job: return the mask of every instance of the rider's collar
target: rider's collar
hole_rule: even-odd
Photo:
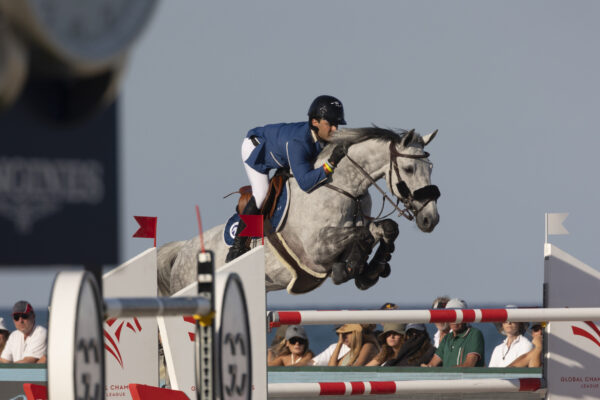
[[[314,143],[318,142],[319,140],[319,138],[312,128],[310,130],[312,137],[314,141]]]

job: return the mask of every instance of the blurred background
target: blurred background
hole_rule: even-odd
[[[425,134],[439,128],[438,137],[427,147],[434,165],[432,182],[440,187],[440,223],[430,235],[420,232],[412,222],[398,220],[400,231],[392,261],[392,275],[362,293],[350,282],[336,287],[329,281],[310,294],[293,296],[283,292],[268,293],[268,308],[370,308],[391,301],[403,308],[428,307],[438,294],[464,298],[473,307],[510,304],[542,305],[544,212],[571,212],[565,223],[570,235],[549,237],[551,242],[595,268],[599,261],[593,241],[600,235],[597,208],[600,192],[596,184],[600,94],[600,56],[596,49],[600,3],[589,1],[480,2],[476,1],[365,1],[352,0],[281,2],[275,0],[215,2],[182,0],[167,2],[114,2],[123,8],[97,8],[91,13],[39,6],[30,19],[45,18],[45,26],[63,54],[38,37],[39,29],[5,1],[0,8],[0,98],[3,105],[0,115],[0,232],[1,236],[0,305],[9,309],[16,300],[27,299],[40,308],[47,305],[55,271],[90,263],[110,268],[152,246],[152,240],[131,238],[137,227],[133,215],[158,216],[158,245],[198,235],[194,207],[199,204],[205,229],[224,223],[232,215],[236,200],[222,197],[247,183],[240,156],[241,140],[249,129],[269,123],[303,121],[312,98],[327,93],[342,99],[349,127],[377,126],[413,129]],[[60,192],[32,191],[35,207],[23,212],[24,200],[7,189],[15,158],[38,158],[50,147],[61,160],[68,156],[82,161],[72,174],[76,189],[69,197]],[[51,241],[73,260],[45,262],[38,257]],[[56,219],[71,209],[70,221],[84,230],[71,229]],[[90,182],[104,179],[103,196]],[[373,193],[374,214],[379,210],[380,196]],[[72,163],[54,165],[59,171],[70,170]],[[27,268],[15,262],[20,256],[27,258]],[[32,171],[48,171],[43,162]],[[82,150],[65,150],[76,143]]]

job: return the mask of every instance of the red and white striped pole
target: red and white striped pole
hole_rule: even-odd
[[[506,321],[517,322],[546,321],[600,321],[600,308],[527,308],[515,309],[511,308],[503,309],[443,309],[421,310],[338,310],[318,311],[314,310],[294,311],[273,311],[268,313],[270,327],[277,327],[283,324],[290,325],[311,325],[357,323],[384,323],[388,322],[403,323],[470,322],[502,322]]]
[[[526,391],[533,392],[541,389],[541,378],[523,378],[521,379],[470,379],[454,380],[400,381],[342,382],[294,383],[276,383],[268,384],[268,391],[269,397],[278,398],[333,396],[360,395],[364,396],[373,395],[389,395],[431,393],[500,393],[519,392]]]

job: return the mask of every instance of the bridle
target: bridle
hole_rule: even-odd
[[[349,156],[346,149],[345,154],[346,158],[360,171],[383,196],[382,207],[377,217],[364,217],[375,221],[383,219],[390,215],[395,211],[398,211],[398,216],[402,216],[411,221],[432,201],[438,200],[440,193],[439,188],[435,185],[427,185],[421,188],[411,192],[406,183],[401,177],[397,161],[398,157],[418,159],[431,165],[429,161],[424,159],[429,158],[429,152],[424,152],[421,154],[409,154],[401,153],[397,151],[393,142],[390,142],[390,164],[388,172],[388,182],[392,183],[392,171],[394,172],[398,181],[396,187],[400,196],[393,195],[398,199],[394,202],[376,182],[367,171]],[[359,199],[348,192],[328,182],[325,186],[342,194],[354,200],[356,207],[354,218],[356,218],[359,210],[361,210]],[[382,217],[381,216],[386,200],[392,204],[394,210]],[[417,209],[414,205],[413,201],[422,201],[422,206]],[[401,209],[398,205],[401,201],[405,209]]]
[[[403,204],[409,216],[401,212],[402,215],[411,220],[419,214],[423,208],[433,201],[437,200],[440,196],[439,188],[435,185],[428,185],[411,192],[406,183],[401,177],[397,161],[398,157],[417,159],[432,165],[429,161],[423,160],[429,157],[429,153],[425,151],[421,154],[406,154],[398,152],[393,142],[390,142],[390,167],[388,173],[388,182],[392,183],[392,167],[396,175],[398,182],[395,186],[400,194],[400,200]],[[415,208],[414,201],[418,201],[422,202],[422,206],[418,209]]]

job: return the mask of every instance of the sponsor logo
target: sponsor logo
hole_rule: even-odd
[[[11,157],[0,157],[0,216],[13,222],[17,233],[21,235],[26,235],[30,234],[36,221],[50,216],[59,212],[67,205],[95,205],[102,202],[105,194],[104,177],[104,171],[101,163],[92,159],[54,159]]]
[[[236,222],[230,226],[229,230],[229,234],[232,239],[234,239],[235,238],[239,223],[240,222]]]
[[[111,319],[107,320],[105,326],[108,325],[108,327],[104,329],[104,339],[105,337],[104,345],[105,349],[113,356],[122,368],[124,368],[124,364],[122,356],[119,349],[119,345],[122,333],[123,333],[123,327],[131,331],[135,334],[142,331],[142,327],[138,319],[134,317],[127,320],[122,320],[118,324],[119,319]]]
[[[584,321],[586,325],[587,325],[591,328],[593,332],[586,330],[576,326],[571,326],[574,335],[583,337],[589,340],[595,344],[600,348],[600,329],[591,321]]]

